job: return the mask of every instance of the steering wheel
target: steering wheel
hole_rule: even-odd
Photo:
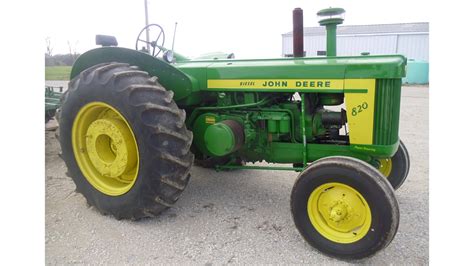
[[[160,25],[156,24],[149,24],[142,29],[139,34],[136,41],[136,50],[140,51],[144,51],[155,57],[158,56],[163,49],[164,44],[165,40],[165,34],[163,29]],[[153,41],[148,41],[146,40],[146,31],[149,30],[150,40],[155,40]],[[147,46],[143,46],[139,50],[139,43],[141,43],[142,42],[146,44],[147,44]],[[148,49],[148,45],[152,48],[152,49],[151,53]],[[143,38],[142,34],[143,35],[145,35],[145,38]],[[157,36],[155,39],[152,37]]]

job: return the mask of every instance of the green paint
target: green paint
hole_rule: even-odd
[[[319,24],[326,27],[326,46],[327,56],[337,56],[337,36],[336,38],[337,25],[342,24],[344,19],[342,18],[342,14],[344,14],[345,10],[341,8],[329,8],[321,10],[316,14],[323,19],[319,20]]]
[[[212,155],[207,149],[204,138],[205,133],[207,128],[213,124],[209,122],[215,121],[214,123],[219,121],[219,117],[216,113],[211,113],[205,112],[207,113],[203,113],[197,118],[192,125],[187,125],[188,128],[193,131],[193,144],[195,151],[205,155],[212,156]]]
[[[366,89],[344,89],[344,93],[366,93],[369,91]]]
[[[149,54],[125,48],[113,47],[103,47],[101,48],[93,49],[81,55],[76,61],[71,72],[71,80],[84,70],[90,67],[101,63],[110,62],[114,62],[127,63],[133,66],[138,66],[140,70],[147,71],[150,75],[159,77],[160,84],[174,92],[174,100],[180,100],[189,97],[192,91],[193,87],[197,87],[197,82],[194,78],[183,73],[183,72],[162,60],[149,55]]]
[[[300,167],[289,167],[269,166],[259,166],[247,165],[243,166],[237,165],[221,165],[216,167],[217,170],[233,169],[250,170],[276,170],[291,171],[301,172],[304,168]]]
[[[303,150],[302,148],[303,156],[303,166],[306,167],[307,165],[308,160],[307,151],[307,145],[306,132],[305,113],[305,94],[303,93],[299,96],[301,96],[301,125],[303,144]]]
[[[334,16],[341,15],[346,12],[345,11],[343,8],[328,8],[318,11],[317,14],[319,16],[325,16],[323,17],[330,16]]]
[[[374,135],[374,144],[379,145],[390,145],[398,141],[398,140],[400,109],[401,93],[401,79],[379,79],[376,84],[375,99]]]
[[[351,113],[352,116],[356,116],[360,113],[362,112],[369,107],[368,103],[366,102],[362,102],[361,104],[356,107],[352,108]]]
[[[186,73],[195,73],[199,71],[195,68],[200,68],[204,75],[207,74],[207,79],[327,79],[362,78],[402,78],[405,74],[404,66],[407,60],[402,56],[398,55],[392,55],[390,56],[360,56],[329,58],[321,57],[286,58],[272,59],[265,59],[247,60],[249,59],[235,60],[191,61],[175,65],[181,70]],[[200,89],[207,90],[207,80],[204,80]]]
[[[320,144],[315,144],[307,143],[307,151],[308,163],[329,156],[345,156],[354,157],[369,162],[372,157],[364,151],[360,151],[351,147],[351,145],[342,145]],[[303,153],[302,153],[304,146],[300,143],[293,143],[273,142],[270,146],[267,156],[265,160],[269,162],[282,163],[295,163],[303,161]]]
[[[290,120],[289,116],[284,116],[284,118],[280,120],[279,121],[279,133],[286,134],[290,132]]]
[[[277,121],[275,120],[268,120],[267,127],[268,125],[268,132],[271,133],[276,133],[278,132],[278,128]]]
[[[218,123],[211,125],[205,130],[204,137],[204,142],[208,151],[215,156],[223,156],[228,154],[234,151],[236,140],[235,142],[235,137],[233,132],[230,127],[223,123]]]
[[[369,156],[371,156],[377,158],[388,158],[393,156],[396,152],[398,150],[399,140],[397,139],[393,144],[385,145],[350,145],[350,150],[357,153],[363,153]]]
[[[327,36],[326,37],[326,44],[327,56],[336,56],[337,54],[337,47],[336,42],[337,44],[336,38],[337,24],[333,24],[331,25],[326,25]]]
[[[60,100],[63,93],[62,91],[62,87],[58,87],[46,86],[45,89],[45,111],[47,112],[54,111],[58,108],[60,107]]]
[[[187,112],[186,125],[193,133],[193,144],[190,150],[198,156],[229,156],[234,159],[239,157],[251,163],[264,160],[268,162],[301,164],[305,167],[309,163],[328,156],[347,156],[361,159],[369,163],[378,158],[386,158],[392,156],[398,148],[398,139],[400,104],[401,80],[405,75],[406,58],[399,55],[375,56],[336,56],[336,25],[342,23],[342,18],[329,17],[319,22],[327,28],[327,57],[280,58],[272,59],[212,59],[191,60],[175,52],[176,64],[169,64],[159,58],[155,58],[147,54],[124,48],[104,47],[88,51],[79,57],[71,71],[71,79],[77,76],[86,69],[97,64],[111,62],[121,62],[137,66],[151,75],[159,77],[159,82],[167,89],[174,92],[174,101]],[[336,106],[344,103],[344,95],[352,93],[367,93],[367,88],[346,88],[341,85],[331,87],[331,81],[344,79],[376,79],[374,122],[374,145],[351,145],[342,135],[340,139],[331,139],[335,129],[339,135],[339,125],[326,123],[337,120],[341,113],[335,112],[323,116],[324,106]],[[239,150],[235,150],[236,140],[230,127],[221,122],[225,120],[235,120],[244,127],[244,142]],[[239,88],[208,88],[208,82],[210,80],[242,80],[243,86]],[[301,171],[303,167],[241,166],[229,164],[217,169],[264,169]],[[252,80],[265,80],[262,89],[251,88],[245,81]],[[341,9],[322,10],[320,15],[343,14]],[[357,115],[365,110],[362,102],[359,110],[347,110],[347,115]],[[286,80],[303,80],[290,86]],[[292,98],[296,91],[301,97],[301,101]]]

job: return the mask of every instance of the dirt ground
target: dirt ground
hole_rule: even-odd
[[[46,264],[183,264],[265,263],[276,264],[304,263],[347,264],[322,255],[308,245],[299,234],[293,223],[290,211],[290,194],[297,173],[282,171],[264,171],[250,170],[221,173],[193,166],[191,181],[175,206],[154,219],[145,219],[137,222],[116,220],[112,217],[102,215],[92,207],[88,207],[83,196],[74,192],[75,184],[65,175],[66,166],[58,156],[60,148],[53,132],[45,132],[46,174],[46,212],[45,216],[46,230],[45,240],[46,254]],[[408,148],[411,159],[411,169],[407,181],[396,193],[399,203],[401,216],[398,232],[391,245],[373,257],[359,262],[376,265],[389,264],[428,264],[429,222],[428,178],[429,172],[428,118],[429,90],[426,86],[403,87],[401,118],[401,138]]]

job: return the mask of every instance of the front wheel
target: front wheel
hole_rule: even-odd
[[[383,159],[379,160],[380,164],[379,170],[388,180],[394,189],[395,190],[399,189],[406,180],[409,172],[410,166],[410,160],[407,148],[401,140],[397,151],[393,157],[387,159]]]
[[[372,255],[384,248],[392,241],[398,228],[399,220],[399,211],[397,201],[390,183],[372,166],[360,160],[352,158],[336,156],[321,159],[315,162],[301,173],[296,181],[291,194],[291,209],[295,225],[303,237],[311,246],[328,255],[343,259],[361,259]]]

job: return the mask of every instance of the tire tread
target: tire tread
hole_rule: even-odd
[[[128,64],[113,62],[109,63],[96,65],[85,70],[69,83],[69,88],[61,98],[62,104],[67,105],[71,98],[70,95],[93,82],[97,82],[104,85],[104,88],[123,88],[117,91],[125,100],[130,112],[136,113],[139,118],[132,123],[144,129],[151,134],[164,134],[179,140],[173,145],[168,146],[168,150],[156,150],[156,154],[146,159],[150,161],[149,165],[152,175],[148,176],[150,185],[141,191],[147,192],[142,196],[140,202],[136,202],[133,208],[128,210],[106,209],[93,199],[89,199],[87,193],[78,187],[78,192],[84,195],[89,203],[97,208],[101,213],[110,214],[119,219],[128,219],[137,220],[144,217],[155,217],[164,210],[173,206],[186,186],[189,180],[189,172],[195,158],[190,151],[193,135],[184,125],[186,113],[175,104],[172,98],[173,94],[158,83],[158,77],[150,77],[148,73]],[[143,113],[153,110],[152,116],[166,115],[166,119],[154,118],[155,124],[143,120]],[[140,91],[144,97],[138,97],[133,104],[129,103],[133,91]],[[160,160],[166,160],[169,169],[159,169]],[[149,98],[158,98],[163,100],[151,102]],[[64,120],[64,114],[58,114],[59,118]],[[65,161],[69,168],[72,163]],[[73,176],[73,180],[83,177]],[[149,141],[145,137],[143,141]]]

